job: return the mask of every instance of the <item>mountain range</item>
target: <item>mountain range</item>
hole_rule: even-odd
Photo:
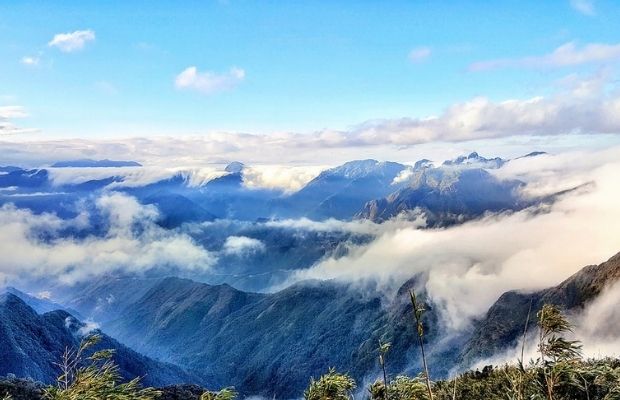
[[[150,377],[148,382],[167,383],[185,379],[215,387],[234,385],[242,394],[283,397],[298,397],[310,378],[334,366],[361,380],[379,373],[376,359],[379,340],[392,342],[389,366],[390,374],[406,373],[415,374],[421,367],[409,300],[409,289],[416,290],[427,303],[424,321],[429,364],[434,377],[444,377],[455,365],[465,368],[475,361],[489,357],[515,345],[523,330],[531,301],[532,315],[546,303],[556,304],[572,314],[581,310],[620,278],[620,253],[604,263],[586,267],[557,286],[534,293],[508,292],[502,295],[473,329],[448,337],[439,313],[421,289],[421,276],[413,278],[404,284],[393,298],[386,298],[380,291],[332,281],[305,281],[274,293],[264,294],[239,291],[228,285],[210,285],[180,278],[144,279],[111,279],[90,293],[95,297],[108,294],[108,298],[119,296],[105,313],[97,314],[104,322],[101,328],[146,357],[141,356],[110,338],[105,344],[117,348],[127,374]],[[2,323],[4,359],[12,360],[5,371],[49,381],[53,375],[49,364],[66,345],[75,344],[78,322],[67,324],[66,320],[77,321],[65,311],[55,311],[39,315],[15,295],[4,294],[0,314]],[[97,306],[82,295],[70,304],[85,315],[96,310]],[[172,368],[169,364],[181,366],[194,375]]]
[[[113,186],[115,190],[134,196],[142,203],[157,205],[161,214],[160,224],[166,227],[177,227],[185,223],[227,219],[249,221],[305,217],[316,220],[335,219],[370,218],[378,222],[415,210],[427,211],[433,224],[451,223],[457,213],[464,218],[476,218],[486,211],[516,210],[529,205],[520,198],[518,191],[524,184],[520,182],[499,180],[487,171],[500,168],[511,161],[498,158],[485,158],[475,152],[435,166],[430,160],[421,160],[410,166],[393,162],[380,162],[372,159],[352,161],[322,172],[296,192],[286,193],[278,190],[249,188],[244,185],[245,165],[236,161],[224,168],[221,176],[196,184],[192,182],[190,173],[179,172],[168,178],[140,185],[123,185],[125,179],[121,174],[72,183],[56,183],[48,169],[24,169],[6,166],[0,176],[0,204],[9,203],[38,212],[53,212],[68,217],[77,215],[77,204],[87,196]],[[118,166],[135,166],[135,162],[103,160],[76,160],[55,163],[53,167],[91,168]],[[540,156],[542,152],[534,152],[527,156]]]
[[[310,377],[333,367],[346,371],[359,380],[377,375],[377,344],[381,341],[392,342],[389,367],[392,374],[403,373],[416,374],[420,369],[420,355],[413,326],[409,290],[414,289],[424,301],[423,276],[416,276],[402,285],[394,297],[387,297],[381,291],[333,281],[305,281],[273,293],[244,292],[227,285],[210,285],[180,278],[141,279],[104,279],[79,293],[67,303],[85,315],[95,315],[102,323],[103,329],[143,355],[185,368],[198,376],[198,380],[211,387],[236,386],[242,394],[283,397],[299,395]],[[474,322],[472,329],[454,333],[448,336],[439,311],[430,300],[426,300],[425,335],[429,363],[433,377],[444,377],[456,366],[463,368],[512,347],[521,336],[532,300],[532,316],[546,303],[557,304],[570,313],[576,313],[620,278],[620,253],[599,266],[588,266],[555,287],[532,293],[513,291],[503,294],[482,318]]]

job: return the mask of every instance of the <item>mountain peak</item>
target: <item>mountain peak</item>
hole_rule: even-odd
[[[8,310],[16,315],[37,315],[35,311],[24,302],[21,298],[14,294],[9,292],[5,292],[0,294],[0,309],[4,309]]]
[[[404,166],[400,164],[392,162],[380,162],[374,159],[364,159],[362,160],[356,160],[347,162],[339,166],[330,169],[324,172],[328,175],[336,175],[341,176],[347,179],[356,179],[375,174],[381,174],[387,171],[404,170]]]
[[[549,153],[542,151],[534,151],[522,156],[517,158],[525,158],[534,157],[542,155],[545,155]]]
[[[237,161],[234,161],[230,163],[225,167],[225,171],[229,173],[241,173],[245,167],[246,166],[242,163]]]
[[[474,151],[467,155],[463,155],[456,158],[452,160],[448,160],[444,161],[442,165],[447,166],[472,166],[484,168],[489,168],[493,169],[500,168],[506,161],[499,157],[491,158],[490,159],[479,155],[478,153]]]
[[[433,167],[433,164],[431,160],[427,159],[423,159],[416,162],[415,162],[414,166],[414,170],[419,170],[421,169]]]

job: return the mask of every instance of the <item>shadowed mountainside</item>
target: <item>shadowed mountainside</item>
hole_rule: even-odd
[[[53,363],[58,362],[66,348],[73,348],[78,345],[85,326],[66,311],[57,310],[39,315],[21,299],[10,293],[0,294],[0,361],[0,376],[11,373],[21,377],[27,377],[47,383],[54,383],[60,369]],[[121,375],[125,378],[143,377],[143,382],[148,385],[161,385],[198,380],[195,376],[184,372],[181,368],[168,364],[159,362],[137,353],[108,336],[102,333],[101,342],[92,350],[105,349],[114,349],[114,361],[119,365]]]
[[[585,267],[558,285],[554,287],[531,293],[525,293],[517,291],[510,291],[505,293],[492,305],[484,318],[478,323],[471,339],[463,351],[460,357],[463,366],[471,365],[476,360],[490,357],[507,348],[515,345],[522,335],[531,301],[532,306],[531,319],[541,309],[544,304],[554,304],[573,314],[582,310],[588,303],[592,301],[605,289],[620,279],[620,252],[607,261],[598,265],[591,265]],[[530,324],[531,329],[536,324]]]
[[[359,379],[377,370],[376,350],[379,339],[391,341],[394,347],[390,368],[401,373],[419,366],[418,349],[412,326],[407,287],[412,286],[413,281],[404,286],[394,300],[388,300],[371,290],[364,294],[357,289],[344,284],[314,281],[297,284],[274,294],[255,294],[238,291],[227,285],[212,286],[176,278],[167,278],[151,288],[142,298],[124,309],[119,318],[106,326],[109,331],[140,352],[180,365],[202,374],[208,385],[215,387],[233,385],[242,393],[281,397],[300,395],[309,377],[333,367],[348,371]],[[445,343],[429,356],[435,360],[433,373],[447,374],[445,367],[450,366],[455,343]],[[438,339],[441,329],[436,313],[431,309],[427,314],[428,327],[427,340],[432,342]]]

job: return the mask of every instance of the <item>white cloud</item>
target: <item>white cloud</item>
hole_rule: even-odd
[[[88,335],[90,333],[96,330],[100,329],[100,324],[99,324],[91,319],[89,319],[80,322],[84,325],[79,329],[78,334],[82,336]]]
[[[395,185],[409,181],[410,179],[414,174],[414,169],[410,167],[403,169],[393,180],[391,185]]]
[[[241,256],[253,253],[261,252],[265,251],[265,245],[260,240],[248,237],[242,236],[229,236],[226,240],[223,246],[223,250],[225,254],[232,255],[237,255]]]
[[[590,63],[601,63],[616,60],[620,58],[620,43],[609,44],[599,43],[590,43],[579,48],[574,42],[568,42],[555,49],[553,52],[540,56],[532,56],[520,58],[507,58],[476,62],[470,65],[469,69],[472,71],[484,71],[502,68],[553,68],[573,66]]]
[[[23,118],[28,117],[28,115],[24,108],[20,106],[0,106],[0,135],[10,135],[26,133],[30,133],[36,131],[32,129],[21,128],[13,124],[11,120]]]
[[[413,226],[401,226],[384,232],[370,244],[353,248],[347,256],[323,260],[308,270],[300,271],[292,281],[307,279],[336,279],[358,282],[371,279],[392,293],[406,280],[418,274],[435,305],[442,313],[448,326],[457,330],[467,327],[472,318],[481,316],[504,291],[516,289],[540,289],[555,285],[584,266],[603,261],[620,250],[620,225],[610,222],[620,220],[620,203],[616,200],[620,194],[616,178],[620,170],[620,148],[614,148],[615,160],[609,163],[610,154],[599,159],[600,153],[580,154],[589,158],[592,166],[580,183],[594,182],[587,190],[575,192],[560,199],[553,205],[533,213],[528,211],[490,217],[445,229],[420,230]]]
[[[81,30],[68,33],[64,33],[56,34],[48,44],[48,46],[57,48],[61,51],[66,53],[78,51],[83,49],[87,43],[95,40],[95,32],[92,30]]]
[[[588,16],[593,16],[596,14],[595,11],[594,4],[593,0],[570,0],[570,4],[572,8],[581,13]]]
[[[300,189],[311,180],[318,176],[320,172],[328,168],[328,166],[320,165],[307,166],[273,165],[262,165],[260,166],[252,166],[244,168],[243,175],[244,184],[250,188],[261,188],[281,190],[288,192],[293,192]]]
[[[207,95],[231,89],[243,81],[245,77],[245,70],[233,66],[228,72],[220,74],[211,71],[199,72],[195,66],[190,66],[177,75],[175,79],[175,88],[182,90],[193,90]]]
[[[620,299],[620,281],[604,289],[602,293],[593,301],[586,305],[585,309],[572,320],[576,326],[574,337],[583,342],[583,352],[586,357],[600,357],[601,354],[611,357],[616,357],[620,356],[620,334],[617,328],[620,324],[620,313],[618,307]]]
[[[421,214],[418,219],[404,218],[395,218],[379,224],[366,219],[347,221],[343,221],[335,219],[329,219],[321,221],[316,221],[305,218],[295,219],[289,219],[269,221],[264,223],[265,227],[280,228],[284,228],[297,230],[321,232],[347,232],[360,235],[367,235],[378,236],[388,232],[406,228],[420,228],[426,226],[426,221]]]
[[[409,61],[413,63],[420,63],[426,60],[431,56],[432,50],[428,47],[419,47],[410,51],[408,57]]]
[[[106,188],[111,189],[123,187],[135,187],[142,186],[173,177],[174,175],[179,174],[184,177],[188,185],[193,187],[200,186],[216,178],[223,176],[227,173],[221,169],[213,167],[170,167],[144,166],[142,167],[119,167],[97,168],[47,168],[51,179],[54,185],[58,186],[68,184],[77,184],[86,182],[92,180],[98,180],[113,177],[118,177],[123,180],[120,182],[113,182]]]
[[[14,282],[39,278],[54,280],[64,283],[73,283],[93,277],[120,271],[140,273],[157,268],[171,268],[186,271],[205,271],[217,261],[213,255],[198,245],[187,235],[161,228],[155,223],[158,213],[155,207],[141,205],[133,198],[116,192],[99,197],[95,205],[106,218],[108,228],[104,235],[96,236],[74,237],[58,234],[61,229],[74,227],[81,230],[87,223],[83,215],[73,220],[63,220],[52,214],[34,214],[27,210],[8,205],[0,206],[0,253],[4,255],[0,261],[0,275]]]
[[[0,149],[0,159],[21,164],[28,162],[38,166],[46,162],[83,158],[115,158],[122,154],[146,165],[204,167],[227,163],[231,160],[241,161],[250,166],[258,164],[273,165],[275,159],[281,165],[304,166],[322,164],[336,164],[354,159],[377,158],[405,162],[415,161],[422,158],[441,160],[485,147],[487,154],[504,156],[509,148],[511,157],[531,151],[533,147],[564,151],[568,147],[589,147],[618,143],[620,138],[620,91],[611,74],[597,74],[585,78],[572,75],[563,80],[554,94],[523,99],[508,99],[500,102],[481,97],[452,105],[439,114],[427,118],[415,117],[369,121],[342,131],[327,130],[307,133],[275,132],[268,134],[253,134],[234,132],[211,132],[194,136],[160,136],[107,139],[24,140],[20,139],[3,140]],[[285,176],[275,170],[268,180],[266,172],[255,170],[256,175],[263,175],[267,181],[274,182]],[[251,176],[248,182],[258,182],[263,178]]]
[[[45,300],[50,300],[52,299],[52,295],[51,291],[45,290],[44,291],[40,291],[35,294],[34,296],[37,298]]]
[[[34,67],[39,65],[40,59],[39,57],[33,56],[25,56],[21,58],[20,63],[27,66]]]
[[[21,118],[27,117],[28,115],[23,107],[19,106],[0,106],[0,119],[4,119]]]

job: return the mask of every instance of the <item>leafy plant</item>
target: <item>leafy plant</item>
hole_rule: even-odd
[[[410,297],[413,309],[414,319],[415,317],[416,328],[418,339],[422,357],[424,373],[428,394],[429,399],[433,400],[433,396],[430,377],[428,369],[426,357],[424,347],[424,330],[422,322],[422,317],[425,310],[422,304],[418,303],[415,293],[410,289]]]
[[[218,392],[206,391],[201,395],[200,400],[233,400],[237,397],[237,393],[234,388],[226,388],[222,389]]]
[[[539,337],[539,343],[538,347],[540,355],[541,370],[544,380],[544,386],[547,399],[552,400],[556,398],[556,388],[561,385],[573,385],[577,386],[580,384],[577,378],[575,368],[575,363],[581,359],[581,346],[578,341],[571,341],[564,338],[562,334],[572,331],[572,327],[566,318],[557,307],[553,305],[545,304],[538,313]]]
[[[398,376],[387,385],[379,381],[375,382],[369,389],[372,400],[379,400],[383,399],[394,400],[428,400],[428,394],[426,386],[423,377],[413,378],[404,376]]]
[[[304,400],[347,400],[352,398],[352,392],[356,387],[356,383],[351,377],[346,374],[337,373],[334,368],[330,368],[327,374],[322,376],[317,380],[312,379],[309,386],[304,393]]]
[[[386,367],[385,364],[385,357],[386,355],[389,351],[391,347],[391,343],[387,342],[384,343],[380,342],[379,345],[379,360],[383,373],[383,381],[384,387],[388,387]],[[387,391],[384,391],[384,395],[383,397],[387,400]]]
[[[45,389],[44,398],[51,400],[149,400],[156,399],[161,393],[151,388],[141,388],[138,377],[120,385],[121,377],[117,365],[112,361],[113,351],[109,350],[98,351],[89,356],[85,356],[85,352],[100,341],[100,335],[92,335],[83,339],[77,349],[66,349],[58,365],[62,371],[57,380],[57,386]]]

